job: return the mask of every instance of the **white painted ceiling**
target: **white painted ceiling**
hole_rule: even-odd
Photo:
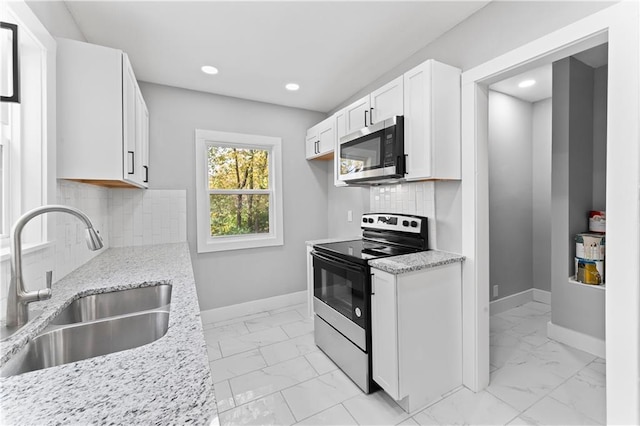
[[[490,85],[490,89],[515,97],[528,102],[536,102],[547,98],[552,97],[552,64],[548,64],[537,68],[525,71],[517,75]],[[598,68],[608,63],[608,44],[606,43],[573,55],[573,57],[593,68]],[[517,87],[520,82],[531,79],[536,81],[535,85],[524,88]]]
[[[552,64],[548,64],[531,70],[526,71],[520,74],[493,84],[488,88],[515,97],[528,102],[536,102],[548,98],[552,96]],[[536,83],[532,86],[524,88],[518,87],[518,84],[526,80],[534,80]]]
[[[195,1],[66,1],[68,8],[89,42],[121,49],[129,55],[137,78],[143,81],[318,111],[327,112],[487,4],[489,0],[475,1],[340,1],[329,2],[309,1]],[[213,65],[219,69],[219,74],[210,77],[200,71],[201,65]],[[298,92],[287,92],[283,86],[291,81],[302,86]]]

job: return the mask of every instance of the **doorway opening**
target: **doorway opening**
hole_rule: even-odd
[[[602,260],[592,251],[576,253],[576,245],[565,243],[589,231],[589,211],[606,209],[606,97],[608,45],[604,43],[563,59],[531,69],[488,86],[488,147],[490,338],[490,382],[487,390],[519,411],[524,418],[544,423],[555,421],[553,415],[568,415],[578,422],[606,423],[604,340],[605,320],[605,286],[580,284],[576,281],[574,261],[578,256]],[[583,274],[577,278],[585,282]]]

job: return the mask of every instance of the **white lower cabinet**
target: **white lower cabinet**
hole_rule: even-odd
[[[371,305],[372,325],[372,362],[373,378],[405,411],[412,413],[437,399],[442,395],[462,384],[462,323],[461,300],[461,263],[453,263],[445,265],[397,275],[373,268]]]

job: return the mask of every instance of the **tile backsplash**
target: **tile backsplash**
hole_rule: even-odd
[[[111,189],[110,242],[111,247],[133,246],[181,242],[186,241],[186,190],[148,190],[140,191],[125,189]]]
[[[391,185],[373,186],[370,190],[370,211],[384,213],[399,213],[426,216],[429,220],[429,247],[435,248],[437,239],[436,234],[435,186],[434,181],[427,181],[423,182],[408,182]]]
[[[75,207],[87,214],[103,238],[105,248],[152,244],[181,242],[186,241],[186,190],[158,190],[112,189],[69,181],[59,180],[57,184],[57,203]],[[55,227],[54,240],[44,248],[23,254],[23,276],[27,290],[36,290],[45,286],[45,273],[49,270],[53,271],[54,292],[56,282],[103,251],[90,251],[85,244],[85,226],[72,215],[56,213],[52,222]],[[0,319],[4,319],[6,310],[6,297],[10,280],[10,267],[9,260],[5,260],[0,263],[0,277],[1,281],[0,294]]]

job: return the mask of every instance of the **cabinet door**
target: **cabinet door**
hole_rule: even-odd
[[[318,143],[317,133],[310,134],[308,132],[305,140],[305,144],[306,158],[308,159],[312,159],[316,157],[318,153]]]
[[[335,115],[336,137],[335,145],[334,158],[334,186],[346,186],[346,183],[340,180],[338,172],[340,163],[339,150],[340,138],[347,134],[346,121],[346,109],[338,111]]]
[[[406,180],[432,179],[460,179],[461,174],[460,141],[460,70],[454,67],[433,60],[429,60],[404,74],[405,153],[407,157]]]
[[[139,154],[137,151],[136,144],[140,139],[136,126],[138,120],[136,106],[138,102],[137,97],[137,85],[133,71],[127,56],[123,54],[122,70],[123,112],[123,180],[139,183],[140,174],[139,169],[141,164]]]
[[[387,84],[371,93],[370,98],[370,123],[373,124],[393,117],[397,115],[403,115],[404,108],[403,101],[404,94],[403,89],[403,76],[400,76]]]
[[[396,276],[379,270],[372,269],[373,274],[372,279],[371,313],[372,325],[372,372],[374,381],[380,385],[386,392],[396,400],[400,400],[399,389],[398,336],[397,322],[398,314],[397,309]]]
[[[141,93],[138,89],[138,99],[139,113],[138,115],[140,131],[140,138],[141,178],[142,184],[146,187],[148,187],[149,177],[149,113]]]
[[[431,66],[432,61],[427,61],[404,74],[404,81],[405,151],[407,157],[406,166],[406,180],[430,178],[432,175],[432,140],[431,81],[432,77]]]
[[[335,142],[336,138],[335,134],[335,118],[336,117],[332,116],[322,122],[318,126],[318,148],[319,146],[318,153],[320,155],[325,155],[329,154],[333,152],[335,148]]]
[[[359,130],[371,124],[369,115],[370,111],[370,103],[369,94],[345,108],[346,124],[346,134],[349,134]]]

